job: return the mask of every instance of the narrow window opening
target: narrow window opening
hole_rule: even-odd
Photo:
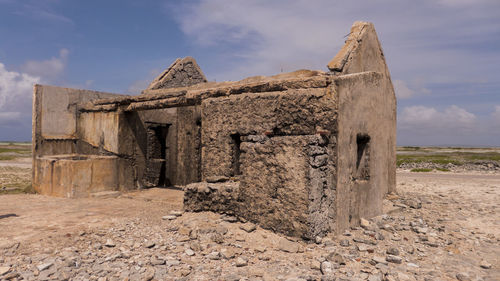
[[[231,176],[237,176],[241,174],[240,167],[240,156],[241,152],[240,148],[241,144],[241,138],[240,134],[236,133],[237,134],[231,134],[231,146],[232,144],[231,152],[232,156],[231,163]]]
[[[370,176],[370,136],[363,134],[358,134],[356,139],[357,147],[356,171],[356,179],[363,180],[369,180]]]

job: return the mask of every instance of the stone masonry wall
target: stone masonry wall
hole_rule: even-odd
[[[328,133],[336,132],[337,128],[336,118],[337,114],[335,98],[329,94],[328,88],[318,88],[314,89],[297,89],[280,92],[256,93],[243,94],[234,96],[207,99],[202,102],[202,179],[214,176],[223,176],[230,177],[232,172],[232,149],[234,141],[232,136],[238,135],[242,136],[263,134],[282,135],[313,135],[324,130]]]

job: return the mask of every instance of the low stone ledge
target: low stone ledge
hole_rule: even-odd
[[[224,182],[211,183],[205,182],[193,183],[184,187],[184,209],[187,211],[197,212],[204,211],[209,211],[234,215],[237,211],[238,206],[237,205],[240,183],[235,181],[228,181]]]

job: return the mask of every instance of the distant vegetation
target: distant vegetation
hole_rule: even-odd
[[[410,170],[412,172],[430,172],[434,170],[430,168],[415,168]]]
[[[399,166],[405,163],[431,163],[443,165],[451,164],[456,165],[461,165],[468,163],[479,161],[500,161],[500,149],[496,148],[472,148],[450,147],[445,148],[427,147],[421,147],[405,146],[397,148],[397,165]]]
[[[31,182],[31,169],[7,165],[0,165],[0,194],[30,193],[34,193]],[[31,158],[31,143],[0,142],[0,161],[8,161],[23,158]]]

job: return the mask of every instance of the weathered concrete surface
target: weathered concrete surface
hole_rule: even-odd
[[[133,183],[127,175],[131,172],[131,168],[126,161],[114,156],[85,156],[73,154],[75,155],[69,155],[47,156],[38,158],[36,162],[35,177],[38,183],[35,187],[36,191],[41,194],[63,197],[87,197],[94,193],[104,191],[121,191],[133,188]]]
[[[91,116],[80,116],[79,105],[88,102],[93,99],[100,99],[118,96],[114,94],[49,86],[35,85],[33,98],[33,187],[42,194],[68,197],[68,194],[79,196],[78,187],[84,185],[79,183],[66,182],[67,186],[62,184],[57,184],[57,189],[52,183],[60,180],[52,178],[53,172],[62,172],[61,179],[69,178],[68,173],[76,174],[66,166],[59,163],[50,169],[43,163],[47,160],[40,160],[45,156],[52,156],[72,154],[83,155],[91,154],[110,155],[99,148],[104,148],[113,151],[117,151],[117,122],[116,113],[96,113]],[[119,174],[108,174],[109,178],[103,181],[103,186],[107,186],[106,180],[114,181],[119,178]],[[87,173],[87,181],[92,181],[91,174],[82,166],[82,173]],[[77,187],[74,192],[68,192],[72,185]],[[78,179],[84,181],[85,174]],[[124,184],[130,184],[130,181],[124,180]]]
[[[336,131],[336,113],[335,98],[329,94],[328,89],[323,88],[303,89],[263,93],[251,93],[219,98],[206,99],[202,104],[202,144],[202,157],[203,161],[202,174],[203,179],[213,176],[231,176],[231,157],[232,144],[231,135],[238,134],[242,136],[257,134],[280,135],[314,135],[319,130]]]
[[[335,74],[340,75],[350,74],[368,71],[373,71],[383,73],[390,79],[389,72],[386,64],[384,55],[373,24],[368,22],[363,22],[359,21],[354,23],[345,44],[333,59],[328,63],[327,67]]]
[[[375,72],[366,72],[356,74],[341,76],[335,82],[335,91],[338,95],[339,103],[339,111],[338,120],[339,124],[338,141],[337,225],[339,230],[345,229],[350,225],[357,225],[361,217],[368,218],[382,213],[382,203],[384,195],[394,190],[393,181],[395,174],[395,129],[396,123],[395,98],[390,81],[384,79],[383,74]],[[369,155],[368,164],[368,177],[359,174],[359,170],[364,168],[363,159],[367,154]],[[360,151],[359,137],[369,137],[365,151]]]
[[[192,57],[187,57],[182,59],[176,59],[172,65],[151,82],[147,89],[151,90],[169,88],[184,87],[206,82],[207,80],[205,76],[196,62]]]
[[[335,184],[333,176],[335,166],[333,162],[336,159],[329,159],[328,151],[335,147],[328,144],[328,139],[317,135],[301,135],[299,136],[278,136],[270,138],[260,138],[256,136],[250,136],[244,139],[241,145],[241,157],[240,196],[241,206],[239,215],[245,218],[259,223],[262,227],[293,236],[303,237],[311,239],[318,235],[325,235],[330,229],[330,222],[334,222]]]

